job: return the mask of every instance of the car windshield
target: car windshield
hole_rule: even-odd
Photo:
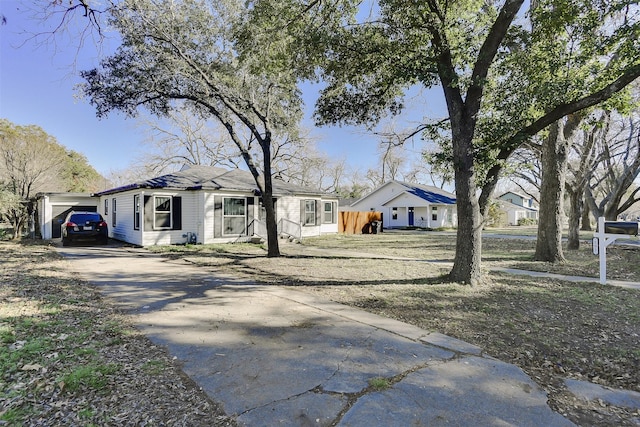
[[[75,214],[71,216],[70,221],[76,223],[97,222],[101,221],[102,219],[100,215],[101,214]]]

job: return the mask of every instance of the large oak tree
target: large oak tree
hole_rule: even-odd
[[[442,88],[449,116],[451,132],[451,164],[454,171],[458,214],[456,257],[449,278],[454,281],[474,284],[481,281],[481,231],[491,196],[507,158],[528,139],[563,117],[602,102],[640,76],[640,50],[637,45],[639,30],[637,7],[630,1],[608,1],[604,2],[551,0],[538,2],[528,13],[535,13],[536,31],[532,31],[530,21],[524,19],[523,0],[506,0],[498,2],[468,1],[454,2],[434,0],[411,2],[400,0],[379,0],[371,15],[360,13],[347,16],[356,2],[342,2],[342,8],[320,2],[298,3],[292,0],[292,8],[310,16],[305,33],[299,32],[299,24],[289,24],[296,36],[306,44],[319,47],[321,74],[327,85],[316,107],[318,123],[374,124],[385,114],[401,112],[404,91],[416,85]],[[605,71],[600,67],[592,67],[593,72],[567,90],[551,71],[554,65],[553,53],[545,55],[543,41],[563,40],[566,28],[578,20],[584,20],[581,30],[596,29],[591,49],[583,55],[597,59],[605,52],[612,59]],[[531,85],[532,92],[523,85],[533,69],[540,84]],[[330,9],[339,11],[339,19],[330,20]],[[322,21],[313,33],[308,27]],[[300,51],[313,51],[301,44]],[[524,62],[527,67],[517,66],[516,61]]]
[[[260,51],[244,53],[239,42],[252,39],[252,29],[244,24],[248,10],[242,2],[231,0],[186,0],[178,1],[122,0],[110,9],[110,24],[121,34],[122,44],[113,55],[102,61],[101,67],[81,73],[86,81],[83,90],[97,110],[98,116],[104,116],[115,109],[134,116],[142,108],[160,116],[166,116],[180,103],[201,117],[218,122],[225,130],[236,147],[254,178],[266,212],[269,256],[279,256],[276,220],[272,196],[272,144],[276,139],[295,138],[301,114],[301,100],[292,66],[273,68],[268,64],[277,57],[277,46],[262,45]],[[278,59],[289,63],[293,59],[286,56]],[[260,156],[254,159],[256,145]]]

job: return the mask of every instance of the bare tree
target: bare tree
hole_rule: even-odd
[[[165,120],[146,118],[142,120],[143,125],[148,131],[148,137],[144,144],[149,148],[143,151],[136,163],[154,176],[164,173],[173,172],[185,165],[196,165],[217,166],[229,168],[238,168],[242,161],[241,153],[227,135],[225,130],[219,126],[214,126],[208,121],[190,111],[186,108],[177,108],[169,112]]]
[[[518,192],[527,195],[539,203],[542,171],[541,156],[541,143],[540,139],[536,137],[525,143],[510,157],[505,168],[505,176],[508,181],[516,187]]]
[[[356,170],[347,171],[344,176],[343,182],[336,191],[342,199],[359,199],[372,191],[372,187],[367,184],[360,171],[356,169]]]
[[[606,137],[597,144],[598,155],[602,158],[601,167],[592,171],[590,182],[586,189],[586,200],[592,213],[596,217],[603,216],[610,220],[614,220],[633,205],[640,200],[640,187],[633,185],[640,172],[640,112],[636,110],[626,117],[617,116],[613,119]]]
[[[272,153],[274,176],[287,182],[318,189],[327,192],[336,192],[341,183],[346,168],[344,159],[332,159],[325,153],[319,150],[314,139],[309,136],[309,130],[302,129],[296,138],[282,138],[274,141]]]
[[[586,191],[592,172],[601,160],[595,149],[597,140],[602,139],[608,131],[610,111],[600,111],[598,116],[593,116],[592,122],[586,125],[581,132],[576,133],[574,141],[571,145],[571,152],[568,167],[568,174],[565,188],[569,199],[568,220],[568,250],[579,250],[580,243],[579,234],[581,221],[589,221],[583,214],[585,207],[584,200]]]

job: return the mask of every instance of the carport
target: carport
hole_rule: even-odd
[[[99,198],[95,197],[88,193],[38,193],[36,196],[36,209],[37,225],[41,238],[48,240],[61,237],[61,226],[67,214],[72,210],[97,211]]]

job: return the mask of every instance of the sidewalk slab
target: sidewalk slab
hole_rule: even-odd
[[[628,408],[640,410],[640,393],[628,390],[618,390],[585,381],[570,379],[565,379],[565,383],[570,392],[581,399],[588,400],[601,400],[611,405],[628,407]]]
[[[537,427],[572,426],[573,424],[559,414],[550,411],[546,403],[546,394],[523,371],[512,365],[496,360],[471,356],[427,367],[411,374],[388,390],[367,395],[358,401],[343,418],[339,426],[360,427],[401,425],[408,426],[501,426]]]

